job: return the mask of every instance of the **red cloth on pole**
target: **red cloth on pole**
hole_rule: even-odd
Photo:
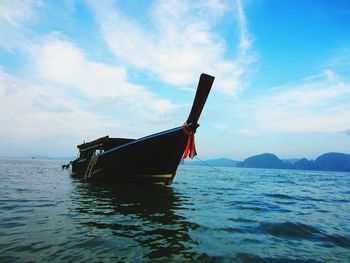
[[[185,159],[189,156],[192,160],[197,154],[195,146],[195,141],[194,132],[191,130],[189,128],[186,122],[183,126],[183,129],[185,133],[188,137],[188,139],[186,147],[182,158]]]

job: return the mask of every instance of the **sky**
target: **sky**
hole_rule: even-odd
[[[203,159],[222,157],[241,160],[253,155],[267,152],[274,153],[281,158],[314,158],[326,152],[350,152],[350,0],[314,0],[307,1],[263,0],[218,0],[120,1],[68,0],[56,1],[34,0],[0,0],[0,156],[22,156],[43,155],[57,157],[77,155],[77,144],[107,135],[114,137],[138,138],[182,125],[187,118],[192,104],[199,77],[202,72],[215,76],[214,84],[199,121],[200,126],[196,134],[197,155]]]

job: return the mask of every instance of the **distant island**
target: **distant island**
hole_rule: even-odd
[[[249,157],[243,161],[237,161],[226,158],[221,158],[202,161],[198,161],[186,162],[186,164],[203,166],[208,165],[230,167],[258,168],[279,169],[313,170],[324,171],[333,171],[350,172],[350,154],[330,152],[321,155],[314,160],[309,160],[305,158],[298,159],[282,160],[278,158],[275,154],[269,153],[265,153]]]

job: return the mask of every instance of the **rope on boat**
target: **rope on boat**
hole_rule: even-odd
[[[203,160],[202,160],[196,156],[193,158],[195,158],[199,161],[201,162],[207,166],[211,168],[217,172],[223,175],[227,175],[227,174],[223,172],[223,171],[212,165],[211,165]]]

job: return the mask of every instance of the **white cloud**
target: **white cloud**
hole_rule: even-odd
[[[248,30],[247,29],[247,23],[244,12],[243,7],[241,0],[238,0],[236,1],[237,5],[237,19],[239,24],[240,34],[240,41],[239,45],[240,49],[241,52],[245,52],[249,50],[251,47],[251,41]]]
[[[33,0],[1,0],[0,3],[0,19],[2,19],[13,25],[18,25],[18,20],[20,20],[27,19],[31,17],[33,13],[32,10],[32,6],[34,3],[38,3],[41,1]]]
[[[64,86],[72,87],[77,89],[85,95],[91,98],[96,98],[112,96],[121,96],[128,92],[134,92],[141,88],[131,85],[126,87],[126,69],[109,66],[100,63],[87,60],[83,52],[70,42],[61,40],[56,38],[48,37],[41,44],[36,46],[33,50],[34,63],[38,77],[57,84]]]
[[[100,24],[104,38],[112,52],[119,58],[139,69],[148,70],[156,74],[162,81],[176,85],[191,85],[201,72],[206,72],[216,76],[215,88],[225,93],[234,94],[243,85],[241,79],[247,72],[249,64],[255,59],[249,52],[251,44],[241,1],[236,1],[236,8],[226,9],[231,11],[237,18],[240,34],[240,40],[237,44],[238,54],[236,58],[229,59],[225,58],[226,44],[223,38],[215,33],[215,17],[222,15],[225,9],[224,4],[219,1],[176,1],[157,1],[153,4],[150,14],[150,19],[153,23],[151,27],[147,27],[125,15],[118,9],[114,1],[102,2],[90,1],[92,7],[96,14],[97,20]],[[236,9],[236,14],[232,11]]]
[[[83,139],[88,140],[108,134],[112,136],[129,137],[137,137],[145,135],[152,131],[159,131],[159,128],[172,128],[175,112],[181,110],[181,106],[172,104],[169,100],[163,99],[141,86],[135,85],[128,82],[125,68],[115,67],[88,60],[85,54],[70,42],[48,36],[40,44],[32,45],[31,51],[33,64],[32,77],[20,79],[0,70],[0,126],[0,136],[5,144],[0,144],[4,148],[19,147],[21,152],[25,147],[35,149],[34,145],[42,146],[62,140],[60,144],[51,151],[63,146],[72,149]],[[6,155],[7,148],[1,153]]]
[[[98,107],[103,107],[103,104],[108,105],[112,103],[125,107],[139,110],[133,113],[151,112],[155,114],[165,114],[177,107],[166,100],[159,98],[154,94],[148,91],[143,87],[128,82],[126,68],[110,66],[101,63],[88,60],[83,52],[70,42],[61,40],[56,38],[49,37],[40,45],[36,46],[33,50],[34,63],[37,76],[53,84],[68,88],[72,90],[76,89],[81,96],[85,96],[94,105]]]
[[[32,35],[29,28],[28,30],[28,24],[35,15],[34,7],[40,5],[41,1],[29,0],[1,0],[0,3],[0,49],[3,49],[9,52],[13,52],[18,51],[18,48],[25,49],[28,41],[27,37]]]
[[[89,55],[67,38],[64,24],[60,33],[53,32],[47,36],[42,36],[36,30],[35,18],[41,23],[49,22],[47,31],[53,28],[46,16],[40,16],[50,5],[45,3],[40,10],[36,8],[42,1],[25,1],[0,1],[0,48],[5,49],[11,53],[20,52],[21,64],[13,71],[5,65],[0,70],[0,135],[2,139],[0,145],[6,152],[9,148],[17,146],[19,153],[27,146],[33,150],[37,146],[51,145],[57,143],[61,148],[70,149],[83,139],[87,140],[108,134],[123,137],[137,137],[181,124],[187,113],[180,115],[184,110],[184,105],[176,105],[150,91],[145,87],[131,83],[128,78],[129,69],[139,69],[160,80],[187,89],[197,82],[198,76],[202,71],[215,75],[216,79],[214,88],[228,94],[235,94],[243,85],[243,80],[254,57],[251,52],[251,43],[243,8],[239,0],[230,6],[218,0],[184,2],[180,1],[155,1],[146,16],[150,19],[150,27],[141,23],[142,19],[128,17],[117,9],[114,3],[91,1],[97,20],[101,27],[104,38],[110,49],[118,59],[119,66],[109,65],[89,59]],[[237,18],[239,39],[234,47],[237,50],[226,50],[232,43],[226,43],[223,37],[215,32],[216,22],[229,13]],[[233,58],[227,58],[227,53],[237,53]],[[9,74],[4,71],[17,72]],[[50,150],[56,151],[56,146]]]
[[[97,111],[91,111],[87,104],[70,97],[57,86],[53,85],[34,84],[26,80],[21,80],[15,77],[0,71],[0,98],[2,103],[0,105],[0,127],[1,147],[0,154],[5,155],[10,154],[13,149],[25,154],[27,149],[44,153],[43,152],[46,147],[50,153],[47,154],[60,155],[74,152],[75,145],[85,140],[90,140],[108,134],[115,137],[138,137],[146,134],[147,130],[153,130],[148,126],[155,126],[156,129],[158,125],[149,125],[150,121],[161,117],[162,113],[156,113],[160,108],[165,116],[166,112],[171,112],[173,105],[164,100],[154,100],[155,104],[148,109],[133,108],[132,103],[123,103],[126,109],[121,116],[110,116]],[[148,114],[149,112],[153,112],[155,116]],[[145,98],[147,102],[151,102],[150,99]],[[144,105],[140,97],[140,104]],[[169,126],[169,122],[164,124]],[[116,99],[115,103],[119,103]],[[144,109],[144,113],[140,112]]]
[[[325,73],[316,77],[309,78],[302,82],[294,85],[286,86],[280,89],[275,89],[273,94],[269,94],[265,97],[259,99],[255,106],[256,112],[256,118],[261,128],[275,131],[294,132],[340,132],[346,130],[350,127],[350,120],[349,116],[350,108],[350,83],[344,82],[340,79],[331,71],[326,71]]]
[[[73,101],[66,95],[53,87],[34,84],[30,83],[26,80],[22,80],[0,71],[0,96],[2,102],[0,106],[0,114],[1,130],[0,135],[3,139],[16,144],[23,142],[50,138],[54,138],[63,133],[70,133],[73,137],[80,136],[84,133],[89,135],[104,127],[103,122],[100,117],[94,114],[82,111],[77,103]],[[99,125],[87,129],[82,123],[98,123]]]

